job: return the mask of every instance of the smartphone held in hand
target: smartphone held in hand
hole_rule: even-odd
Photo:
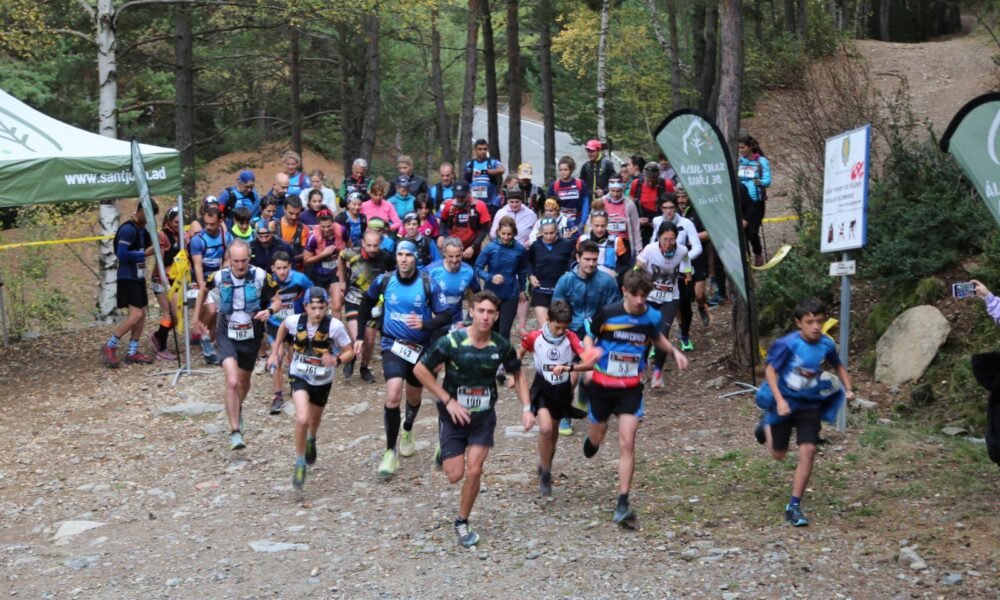
[[[971,282],[963,282],[961,283],[956,283],[952,284],[952,294],[955,298],[962,299],[975,295],[975,285]]]

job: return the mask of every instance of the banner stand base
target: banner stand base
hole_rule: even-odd
[[[757,387],[748,383],[742,382],[733,382],[736,386],[743,389],[728,393],[718,396],[719,400],[720,399],[728,398],[750,393],[755,393],[758,389]]]

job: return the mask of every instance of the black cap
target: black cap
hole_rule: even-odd
[[[452,187],[453,192],[453,196],[457,198],[463,198],[467,197],[469,192],[469,188],[467,184],[463,183],[457,183]]]
[[[408,187],[410,183],[410,177],[403,175],[399,175],[396,180],[396,187]]]

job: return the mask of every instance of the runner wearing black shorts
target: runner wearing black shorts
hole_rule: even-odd
[[[388,270],[390,259],[380,247],[383,235],[375,229],[368,229],[363,233],[361,248],[349,248],[340,253],[339,260],[345,280],[345,297],[344,318],[352,341],[356,341],[360,333],[364,341],[363,351],[361,357],[360,376],[367,383],[375,383],[375,378],[368,367],[375,344],[376,324],[372,323],[358,324],[362,298],[375,278]],[[343,373],[346,380],[353,375],[356,359],[344,363]]]
[[[526,380],[521,370],[521,363],[509,341],[492,330],[499,313],[500,301],[493,292],[483,291],[474,295],[472,301],[472,324],[439,340],[415,367],[414,374],[438,400],[440,440],[444,471],[452,485],[465,478],[455,528],[460,544],[468,548],[478,543],[479,535],[469,527],[468,520],[479,492],[484,463],[490,449],[494,444],[494,432],[497,419],[495,409],[498,393],[495,378],[496,371],[501,366],[513,377],[518,398],[522,405],[522,421],[525,431],[530,430],[535,420],[531,408]],[[444,383],[437,382],[434,372],[439,365],[445,365]]]

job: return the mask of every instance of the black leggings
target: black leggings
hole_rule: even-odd
[[[678,284],[680,293],[679,308],[679,324],[682,336],[688,338],[693,315],[692,308],[692,301],[694,297],[694,287],[695,283],[692,278],[689,284],[686,278],[679,278]]]
[[[493,330],[497,332],[504,337],[510,340],[510,334],[516,315],[520,295],[516,295],[511,298],[502,300],[499,310],[499,315],[494,324]]]
[[[661,312],[661,318],[659,330],[663,335],[669,339],[669,333],[674,319],[677,313],[680,302],[676,299],[654,307]],[[655,369],[662,369],[666,359],[666,354],[657,347],[654,358]]]
[[[760,236],[760,230],[766,207],[766,201],[756,201],[750,203],[750,207],[744,216],[747,221],[746,233],[748,241],[755,256],[763,255],[762,246]]]

